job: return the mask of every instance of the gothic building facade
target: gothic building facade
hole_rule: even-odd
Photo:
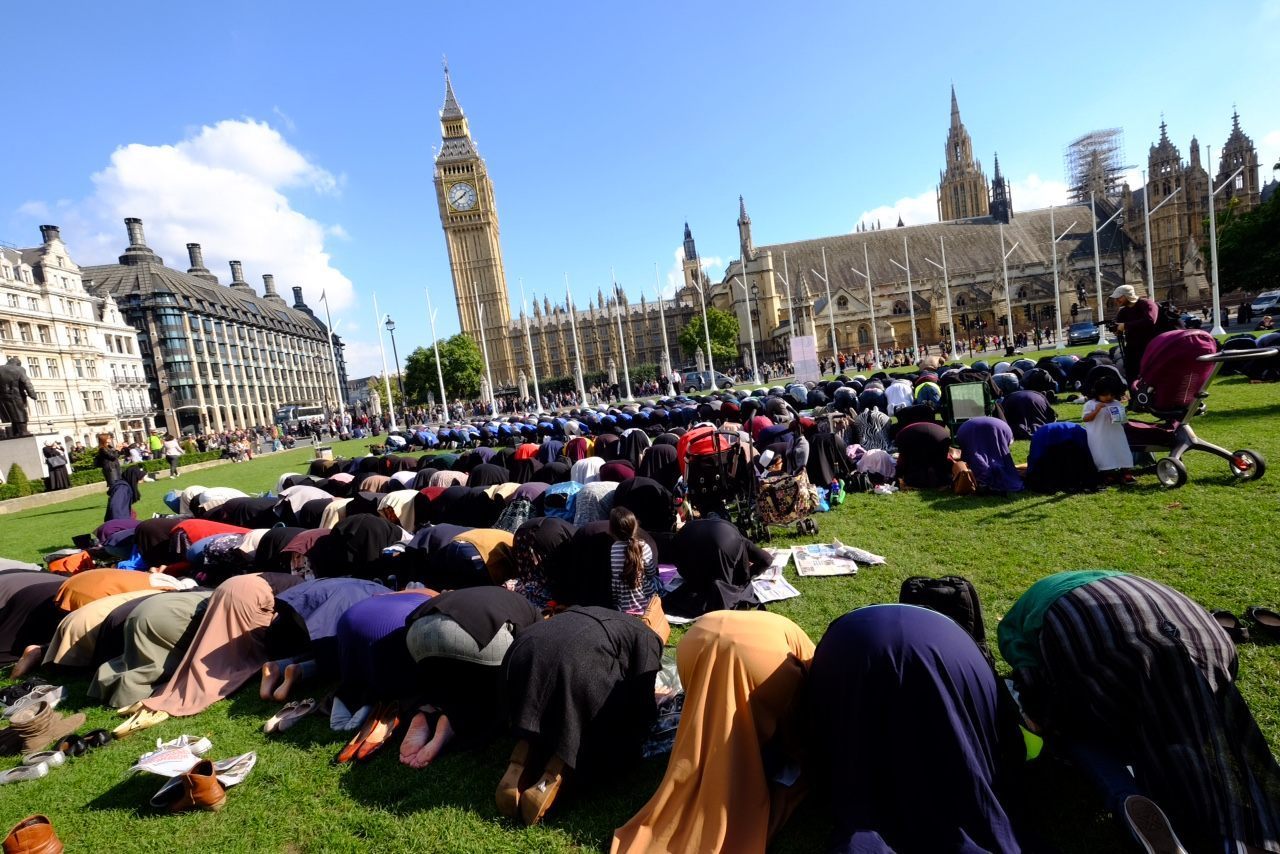
[[[950,124],[945,149],[945,168],[940,174],[940,182],[937,189],[939,221],[948,221],[986,216],[989,211],[990,200],[988,183],[979,161],[974,158],[971,138],[961,119],[954,84],[951,88],[951,107]]]
[[[1127,233],[1142,248],[1145,238],[1144,218],[1149,212],[1151,273],[1156,299],[1171,299],[1181,303],[1197,303],[1206,298],[1209,284],[1204,259],[1207,253],[1210,178],[1208,158],[1202,159],[1198,138],[1191,137],[1187,162],[1168,136],[1166,124],[1162,120],[1158,139],[1149,149],[1145,185],[1134,192],[1125,184],[1122,198]],[[1231,130],[1221,150],[1212,182],[1213,189],[1222,188],[1213,199],[1218,226],[1229,216],[1246,212],[1260,205],[1260,175],[1257,151],[1250,137],[1241,130],[1238,113],[1233,113]]]

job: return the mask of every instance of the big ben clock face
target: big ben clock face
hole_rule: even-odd
[[[476,205],[477,198],[476,189],[466,182],[460,182],[451,185],[448,190],[447,196],[449,203],[456,211],[468,211]]]

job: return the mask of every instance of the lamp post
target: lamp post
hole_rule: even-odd
[[[658,300],[660,316],[660,323],[665,361],[665,373],[664,380],[667,385],[669,394],[674,396],[675,392],[671,374],[674,370],[670,357],[667,331],[665,323],[664,300],[660,285],[658,266],[655,262],[655,292]]]
[[[864,262],[865,270],[859,270],[853,267],[850,268],[854,273],[861,276],[866,280],[868,295],[868,306],[872,336],[873,356],[871,368],[874,371],[880,369],[880,351],[874,311],[874,298],[870,273],[869,256],[867,244],[864,242]]]
[[[1055,315],[1057,344],[1056,349],[1063,351],[1066,347],[1062,334],[1062,325],[1061,302],[1059,289],[1057,243],[1066,236],[1076,224],[1074,220],[1061,235],[1057,235],[1054,220],[1054,207],[1050,205],[1050,215],[1051,235],[1053,235],[1052,247],[1053,281],[1055,300]]]
[[[395,336],[396,324],[389,314],[386,316],[384,324],[390,335],[393,346],[393,354],[397,371],[397,385],[403,402],[405,398],[401,368]]]
[[[909,249],[905,233],[903,237],[904,256],[905,264],[901,264],[893,259],[889,259],[892,264],[905,272],[907,277],[907,288],[909,315],[911,325],[913,357],[919,359],[918,339],[914,311],[914,303],[909,257]]]
[[[387,397],[388,411],[390,419],[388,428],[392,431],[397,430],[394,405],[392,397],[387,368],[382,333],[382,325],[380,321],[376,293],[373,298],[375,313],[375,323],[378,329],[380,354],[383,368],[383,376],[385,392]]]
[[[1001,223],[999,229],[1002,258],[1002,269],[1006,301],[1006,320],[1007,332],[1006,351],[1010,350],[1013,346],[1013,329],[1010,290],[1007,269],[1007,258],[1018,248],[1019,242],[1015,242],[1006,252],[1004,238],[1003,223]]]
[[[701,268],[699,263],[698,268],[695,272],[695,286],[699,294],[705,334],[707,363],[710,380],[710,385],[713,391],[716,387],[714,363],[711,350],[711,343],[704,290],[701,281]]]
[[[444,383],[435,324],[436,314],[428,290],[426,294],[428,303],[430,323],[433,339],[433,346],[437,371],[442,411],[441,424],[446,423],[449,419],[449,410],[446,391]]]
[[[750,291],[745,280],[745,266],[742,266],[744,276],[734,276],[730,281],[735,281],[742,288],[746,302],[751,360],[751,367],[753,380],[758,381],[758,365],[754,332],[754,325],[751,313]]]
[[[337,395],[337,418],[339,433],[342,433],[344,414],[344,404],[341,384],[339,378],[338,365],[334,340],[336,332],[332,321],[326,293],[322,291],[321,302],[325,303],[326,317],[328,329],[328,340],[334,376],[335,388]]]
[[[797,330],[795,310],[789,278],[788,260],[786,251],[783,252],[784,272],[782,275],[775,274],[783,283],[787,291],[788,321],[790,332],[792,338],[797,336]]]
[[[579,399],[579,406],[585,406],[587,402],[576,327],[575,311],[572,301],[568,275],[566,271],[565,276],[567,306],[571,327],[576,372],[576,376]]]
[[[825,245],[822,249],[822,254],[824,271],[820,275],[815,269],[811,268],[811,272],[823,281],[826,289],[828,316],[833,360],[838,355],[834,319],[834,308],[832,301],[830,286],[827,274],[828,271],[825,250]]]
[[[953,355],[955,352],[957,339],[956,338],[952,305],[949,288],[949,279],[945,249],[945,238],[940,235],[939,240],[942,263],[938,263],[929,258],[925,259],[928,263],[941,270],[944,278],[944,294],[948,309],[948,325]]]
[[[1150,216],[1159,210],[1163,205],[1172,200],[1182,191],[1182,187],[1177,187],[1153,209],[1149,207],[1150,185],[1146,178],[1147,173],[1143,170],[1144,188],[1143,198],[1144,210],[1144,244],[1148,294],[1150,298],[1155,299],[1154,273],[1152,257],[1150,231]]]
[[[622,298],[621,291],[616,281],[616,277],[611,267],[611,276],[614,292],[615,310],[623,368],[625,400],[630,400],[632,396],[624,329],[622,321]]]
[[[1101,324],[1104,320],[1104,308],[1102,282],[1100,268],[1099,235],[1101,230],[1122,214],[1124,209],[1120,206],[1102,225],[1097,225],[1095,195],[1091,190],[1090,196],[1091,212],[1094,224],[1093,233],[1093,244],[1095,268],[1095,278],[1097,305],[1097,323]]]
[[[528,308],[525,298],[522,277],[519,281],[522,301],[522,315],[524,322],[524,328],[529,357],[531,374],[534,386],[535,406],[535,412],[541,415],[542,409],[539,385],[528,316]],[[535,295],[535,306],[536,304],[536,293]]]
[[[1213,199],[1216,194],[1228,186],[1244,170],[1242,165],[1218,187],[1213,189],[1211,178],[1210,182],[1209,205],[1209,221],[1212,279],[1212,311],[1214,319],[1214,326],[1211,333],[1216,336],[1227,334],[1221,322],[1221,314],[1219,308],[1219,283],[1215,207]],[[1206,162],[1211,163],[1211,147],[1206,146]]]
[[[484,360],[486,377],[489,393],[489,407],[491,417],[497,417],[496,398],[491,372],[484,323],[483,306],[480,302],[478,292],[474,288],[473,282],[473,291],[475,295],[478,325],[481,335],[482,353]]]

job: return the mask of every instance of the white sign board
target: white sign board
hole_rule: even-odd
[[[790,344],[791,350],[791,360],[794,366],[796,381],[802,383],[812,381],[816,382],[820,380],[820,371],[818,363],[816,340],[815,336],[800,336],[791,338]]]

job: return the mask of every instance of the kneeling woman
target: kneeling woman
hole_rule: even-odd
[[[1141,838],[1140,830],[1163,818],[1149,797],[1164,807],[1190,851],[1280,851],[1280,769],[1235,683],[1238,663],[1234,643],[1204,608],[1175,590],[1143,578],[1105,571],[1061,572],[1036,582],[1001,620],[998,634],[1001,653],[1014,670],[1025,713],[1049,734],[1047,745],[1069,756],[1101,789],[1112,812]]]
[[[520,739],[495,793],[498,810],[510,818],[519,815],[527,826],[540,821],[558,794],[567,775],[609,766],[615,761],[638,758],[639,749],[656,714],[654,680],[661,665],[662,641],[641,619],[610,609],[592,606],[572,608],[519,632],[502,665],[510,724]]]
[[[687,695],[667,771],[656,793],[632,820],[614,833],[613,852],[684,851],[761,852],[798,803],[803,789],[791,772],[799,767],[800,738],[796,734],[794,713],[799,706],[806,669],[815,649],[811,640],[793,622],[773,613],[716,611],[701,618],[682,639],[677,649],[679,673]]]
[[[810,668],[807,690],[812,753],[820,782],[829,793],[835,828],[830,851],[1015,852],[1021,850],[1002,800],[1012,791],[1011,782],[1026,755],[1015,714],[998,714],[996,674],[966,632],[945,615],[912,605],[879,605],[859,609],[833,621],[819,643]],[[928,818],[921,817],[920,805],[928,805]]]

